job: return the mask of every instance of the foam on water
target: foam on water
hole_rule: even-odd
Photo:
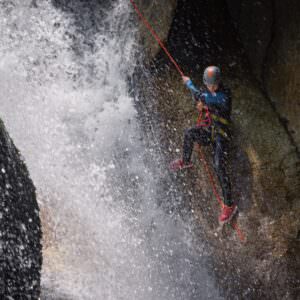
[[[44,262],[42,283],[52,296],[63,294],[73,299],[197,299],[202,295],[204,299],[217,299],[218,295],[211,280],[207,275],[198,258],[189,226],[177,218],[167,215],[156,203],[156,188],[160,174],[153,174],[145,162],[146,151],[140,139],[143,135],[139,127],[132,98],[128,94],[126,78],[132,74],[138,49],[135,38],[135,30],[130,21],[129,1],[120,0],[104,5],[95,0],[88,3],[77,1],[37,1],[38,8],[28,0],[6,1],[0,2],[0,92],[0,113],[11,135],[24,157],[36,187],[44,221]]]

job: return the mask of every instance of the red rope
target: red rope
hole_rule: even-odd
[[[166,54],[170,60],[174,65],[181,76],[185,76],[182,70],[165,46],[156,32],[141,12],[136,4],[134,0],[130,0],[136,12],[144,24]],[[199,159],[204,162],[204,166],[207,173],[212,187],[213,193],[223,209],[224,205],[223,202],[217,190],[215,180],[214,182],[214,177],[205,158],[204,154],[199,145]],[[200,115],[197,122],[198,126],[206,127],[211,125],[211,118],[207,107],[204,121],[200,113]],[[231,224],[232,228],[236,231],[241,241],[244,241],[244,236],[236,223]]]
[[[164,51],[170,60],[174,65],[181,76],[185,76],[183,72],[175,60],[169,52],[167,48],[165,46],[156,32],[144,16],[139,9],[133,0],[130,0],[135,10],[141,19],[144,24],[151,33],[160,46]]]
[[[213,192],[221,207],[223,208],[224,206],[223,202],[217,190],[216,185],[213,174],[212,173],[209,167],[208,163],[205,158],[204,154],[200,146],[199,147],[199,160],[203,162],[204,166],[209,178],[212,188]]]
[[[217,189],[213,174],[211,170],[203,152],[200,145],[199,145],[198,149],[199,157],[199,161],[203,161],[204,167],[205,169],[211,184],[213,193],[218,201],[222,209],[224,208],[224,204],[221,197],[218,192]],[[197,126],[202,127],[207,127],[211,125],[211,117],[208,108],[206,107],[205,119],[203,121],[202,116],[200,112],[197,122]],[[231,227],[236,231],[238,236],[241,241],[245,241],[245,237],[243,233],[240,229],[235,220],[234,222],[230,222]]]

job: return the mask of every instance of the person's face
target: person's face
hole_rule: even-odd
[[[218,90],[218,84],[213,84],[215,85],[206,85],[209,91],[213,93],[216,92],[217,88]]]

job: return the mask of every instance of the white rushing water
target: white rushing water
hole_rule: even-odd
[[[44,226],[44,258],[42,278],[45,299],[101,299],[105,300],[132,299],[220,299],[213,283],[204,268],[188,224],[170,214],[166,214],[156,203],[157,190],[160,174],[151,171],[146,162],[146,150],[141,140],[142,135],[133,101],[129,95],[126,80],[133,73],[137,51],[135,27],[131,26],[129,1],[58,1],[0,0],[0,92],[0,113],[11,136],[24,157],[36,187]]]

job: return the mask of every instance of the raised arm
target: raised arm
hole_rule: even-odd
[[[201,98],[201,94],[202,94],[200,90],[194,85],[192,81],[189,77],[183,76],[183,81],[187,87],[191,92],[195,101],[197,102],[202,100]]]
[[[205,106],[204,100],[202,96],[202,92],[194,85],[192,81],[189,77],[184,76],[182,77],[183,81],[189,90],[190,90],[197,108],[199,112],[201,112]]]

